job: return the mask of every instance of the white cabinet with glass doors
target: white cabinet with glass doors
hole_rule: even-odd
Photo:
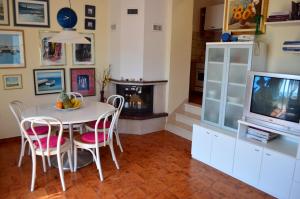
[[[266,51],[264,43],[244,42],[215,42],[213,43],[207,43],[206,48],[205,79],[202,113],[202,121],[212,125],[234,131],[237,130],[238,124],[238,120],[242,118],[244,106],[246,87],[246,82],[247,72],[251,70],[254,71],[265,71],[265,61]]]

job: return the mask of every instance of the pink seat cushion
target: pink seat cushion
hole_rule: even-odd
[[[105,128],[104,126],[104,122],[105,121],[101,120],[98,125],[98,129],[109,128],[111,123],[112,122],[108,121],[105,123]],[[96,122],[97,121],[90,121],[92,122],[88,122],[87,125],[88,126],[91,128],[95,128]]]
[[[49,139],[50,139],[49,144],[49,148],[53,148],[57,147],[58,137],[59,136],[50,136]],[[47,149],[47,137],[43,137],[45,138],[40,139],[42,147],[42,149]],[[65,140],[62,136],[60,144],[63,145],[65,142]],[[38,141],[34,141],[34,144],[38,149],[39,147]]]
[[[95,132],[88,132],[86,133],[85,133],[81,136],[81,140],[86,143],[90,143],[94,144],[95,142]],[[104,142],[104,133],[102,132],[98,132],[98,141],[99,143]],[[106,134],[106,141],[108,138],[108,134]]]
[[[46,134],[48,133],[49,127],[47,126],[36,126],[35,128],[34,126],[35,132],[36,130],[37,135],[41,135]],[[33,130],[30,128],[29,127],[26,131],[28,132],[28,135],[34,135]]]

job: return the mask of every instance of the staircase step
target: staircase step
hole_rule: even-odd
[[[189,126],[183,123],[175,121],[171,121],[169,122],[168,122],[166,126],[166,130],[179,136],[189,140],[192,140],[192,128]]]
[[[200,116],[201,114],[201,106],[199,105],[189,103],[185,103],[187,104],[184,104],[184,110],[187,112],[189,112],[196,115]]]
[[[193,114],[189,112],[183,111],[179,111],[175,113],[176,117],[176,121],[179,122],[180,122],[192,127],[193,124],[199,124],[200,122],[200,116]]]

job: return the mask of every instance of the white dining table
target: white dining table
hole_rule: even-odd
[[[73,158],[73,125],[80,124],[92,121],[97,120],[99,116],[108,111],[114,110],[116,108],[110,104],[89,100],[85,100],[80,108],[73,110],[60,110],[55,108],[55,103],[48,103],[29,106],[23,111],[22,116],[24,118],[28,117],[41,116],[48,116],[53,117],[60,120],[63,125],[68,125],[69,133],[70,140],[72,141],[71,150],[72,148],[72,160]],[[80,168],[85,166],[89,164],[93,161],[92,155],[87,151],[78,151],[77,167]],[[64,169],[66,170],[70,168],[66,156],[64,159]],[[50,161],[56,166],[57,166],[56,158],[54,158]]]

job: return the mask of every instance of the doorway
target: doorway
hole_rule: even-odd
[[[202,105],[202,99],[204,82],[205,64],[205,58],[206,42],[216,42],[220,41],[222,31],[221,29],[207,30],[204,29],[205,20],[206,12],[206,7],[198,8],[194,7],[194,25],[199,27],[193,27],[192,46],[192,51],[190,69],[190,74],[189,97],[189,102],[195,104]]]

